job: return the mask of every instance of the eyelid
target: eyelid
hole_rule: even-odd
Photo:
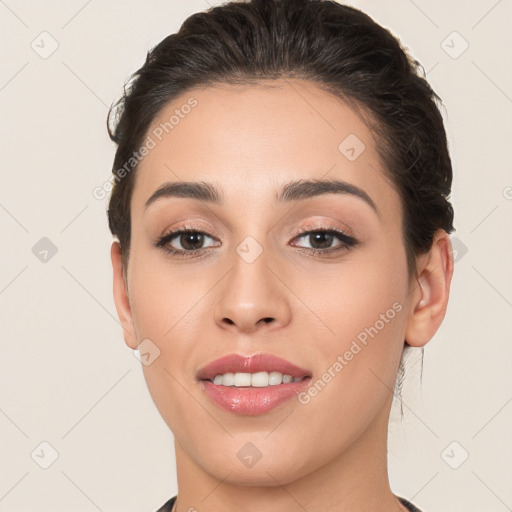
[[[183,220],[181,221],[173,222],[170,226],[166,227],[157,237],[158,239],[176,231],[185,231],[189,230],[194,231],[199,231],[209,235],[210,236],[219,238],[219,235],[217,235],[217,230],[212,227],[211,223],[203,224],[202,220]]]
[[[328,230],[333,230],[340,231],[348,237],[355,238],[351,229],[347,229],[346,225],[341,226],[327,224],[321,220],[309,220],[292,229],[291,237],[294,238],[309,231]],[[170,226],[162,232],[162,234],[156,237],[156,241],[158,241],[170,234],[177,235],[176,231],[198,231],[212,238],[219,239],[218,234],[212,234],[213,228],[201,226],[190,220],[181,225],[177,222]],[[174,227],[177,223],[178,227]]]
[[[293,230],[292,235],[294,238],[298,235],[306,233],[310,231],[325,230],[333,230],[340,231],[348,237],[355,238],[353,231],[343,224],[339,226],[340,223],[332,220],[327,223],[321,219],[313,221],[309,220],[302,224],[298,227]]]

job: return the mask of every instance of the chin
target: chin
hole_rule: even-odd
[[[317,457],[310,457],[304,451],[304,446],[290,444],[277,446],[273,446],[268,443],[254,441],[262,448],[258,459],[257,449],[248,442],[243,441],[239,443],[234,443],[237,447],[234,451],[231,446],[225,450],[220,449],[215,454],[196,454],[196,461],[200,462],[206,472],[216,479],[230,484],[251,487],[255,486],[266,487],[271,487],[288,484],[306,476],[321,464]],[[270,455],[265,457],[265,452]]]
[[[281,485],[285,485],[297,480],[307,473],[301,474],[295,471],[290,471],[291,465],[280,463],[263,465],[260,461],[262,465],[258,464],[258,467],[246,468],[224,466],[211,475],[220,481],[234,485],[248,487],[273,487]],[[225,476],[229,473],[228,477]]]

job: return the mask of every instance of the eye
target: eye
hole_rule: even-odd
[[[342,231],[332,228],[321,228],[303,232],[294,239],[304,239],[309,243],[309,247],[301,247],[305,250],[314,254],[329,254],[350,248],[358,244],[357,240]],[[332,246],[333,242],[337,245]],[[339,242],[336,244],[336,240]],[[296,246],[296,244],[291,245]]]
[[[166,233],[156,241],[155,246],[176,257],[184,257],[193,256],[215,246],[215,238],[202,231],[191,226],[184,226]],[[310,245],[305,247],[292,243],[291,245],[298,248],[303,251],[316,255],[325,255],[346,250],[357,245],[359,243],[356,239],[340,230],[332,228],[318,228],[314,230],[304,230],[292,240],[299,240],[304,239]],[[214,241],[207,245],[203,245],[209,240]]]
[[[204,250],[204,249],[212,246],[213,244],[204,247],[204,244],[207,239],[214,240],[213,238],[206,233],[193,228],[194,227],[182,227],[166,233],[156,242],[156,247],[161,248],[165,251],[176,256],[186,256],[193,255]]]

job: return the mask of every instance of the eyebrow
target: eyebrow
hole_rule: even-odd
[[[280,204],[307,199],[326,194],[345,194],[354,196],[364,201],[379,215],[379,211],[375,203],[367,193],[362,189],[344,181],[332,179],[328,180],[317,179],[315,180],[301,180],[289,182],[284,184],[279,193],[275,195],[276,203]],[[222,194],[213,184],[205,182],[166,182],[157,189],[145,203],[146,210],[153,203],[159,199],[173,197],[194,199],[218,205],[224,204],[224,200]]]

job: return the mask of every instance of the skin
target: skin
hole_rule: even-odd
[[[142,366],[151,397],[174,436],[178,482],[177,511],[225,512],[234,510],[294,512],[302,508],[308,511],[405,511],[389,487],[386,452],[387,430],[393,390],[404,342],[419,348],[431,339],[445,316],[453,267],[449,236],[442,230],[437,231],[431,251],[418,258],[418,278],[408,278],[402,228],[401,198],[383,172],[372,132],[352,107],[309,82],[295,78],[242,86],[222,85],[192,90],[167,105],[155,119],[149,133],[192,96],[199,104],[145,157],[138,168],[131,206],[132,233],[129,262],[124,279],[120,244],[113,242],[111,254],[114,276],[114,298],[127,345],[134,349],[146,338],[156,345],[161,353],[151,364]],[[195,373],[207,363],[229,353],[272,353],[310,371],[315,382],[349,347],[358,334],[374,324],[395,302],[403,307],[329,383],[305,405],[293,398],[265,414],[253,417],[237,415],[220,408],[205,395]],[[378,214],[364,200],[349,194],[328,194],[275,206],[275,194],[286,181],[318,178],[338,178],[363,189],[377,206]],[[145,209],[144,204],[159,186],[168,181],[206,181],[218,187],[225,199],[223,206],[189,198],[160,198]],[[156,240],[170,229],[186,225],[206,234],[202,254],[179,259],[154,246]],[[316,242],[307,235],[297,236],[294,230],[305,226],[309,229],[343,229],[360,243],[323,257],[306,252]],[[367,148],[352,162],[337,147],[350,134],[356,134]],[[264,252],[249,264],[235,250],[248,235],[256,239]],[[249,441],[263,454],[250,469],[240,462],[237,452]],[[179,236],[169,243],[175,248],[185,250]],[[344,246],[336,237],[323,247]]]

